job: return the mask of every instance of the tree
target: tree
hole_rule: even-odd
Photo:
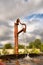
[[[29,49],[29,45],[25,47],[27,48],[28,49]]]
[[[20,45],[19,43],[18,48],[20,49],[24,49],[25,46],[24,45]]]
[[[29,43],[29,48],[33,48],[33,47],[41,49],[41,40],[40,39],[36,39],[35,41]]]
[[[35,47],[40,49],[41,47],[41,40],[40,39],[36,39],[34,42]]]
[[[4,45],[4,48],[7,49],[12,49],[12,47],[11,43],[8,43]]]
[[[34,46],[34,42],[30,42],[29,44],[29,48],[33,48]]]
[[[41,45],[41,52],[43,52],[43,42]]]

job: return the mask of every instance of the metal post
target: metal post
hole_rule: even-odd
[[[15,22],[14,28],[15,26],[14,30],[15,29],[14,33],[15,37],[14,40],[15,38],[15,54],[18,54],[18,33],[17,35],[18,30],[18,26]]]
[[[18,18],[16,22],[14,25],[14,35],[15,47],[15,54],[18,54],[18,34],[22,32],[22,31],[25,32],[26,32],[26,25],[21,23],[20,22],[20,20]],[[25,25],[25,28],[24,28],[18,32],[18,27],[19,23],[22,25]]]

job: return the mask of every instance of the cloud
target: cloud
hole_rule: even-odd
[[[0,41],[3,45],[3,42],[11,42],[13,45],[14,41],[14,35],[13,37],[14,33],[13,35],[14,27],[14,23],[16,19],[16,18],[20,17],[20,21],[25,23],[27,27],[26,34],[26,36],[25,35],[23,36],[22,32],[19,36],[20,43],[22,41],[23,42],[27,42],[27,43],[35,39],[36,38],[40,38],[42,41],[43,39],[42,35],[43,36],[42,32],[43,34],[43,26],[42,28],[43,24],[43,0],[0,0]],[[19,25],[19,30],[24,27],[20,26]],[[25,37],[27,38],[25,39],[24,37],[24,40],[22,40],[24,36]],[[24,41],[25,40],[27,41]]]
[[[42,5],[43,7],[43,0],[35,0],[37,1],[31,0],[12,0],[14,1],[10,0],[0,0],[0,20],[4,20],[4,21],[8,19],[15,19],[16,18],[25,16],[33,12],[35,12],[36,9],[36,11],[39,10],[41,8],[43,8]]]
[[[20,43],[24,42],[22,43],[27,43],[27,44],[32,41],[36,39],[36,38],[41,39],[42,42],[43,40],[43,13],[39,14],[41,13],[38,13],[34,14],[29,15],[31,16],[23,17],[25,18],[21,20],[24,22],[25,21],[26,26],[27,26],[25,35],[23,32],[19,37],[19,41]]]
[[[29,37],[28,35],[29,38],[27,39],[32,38],[30,39],[35,38],[33,40],[36,38],[38,38],[42,40],[43,42],[43,33],[42,35],[43,31],[43,14],[41,13],[42,14],[37,13],[36,14],[32,14],[29,16],[25,17],[25,18],[27,21],[28,22],[27,27],[27,33],[28,31],[27,35],[31,34],[30,35],[32,36]]]
[[[9,40],[10,40],[12,36],[11,37],[12,31],[10,29],[10,27],[8,23],[9,22],[2,22],[1,20],[0,25],[0,41]]]
[[[36,40],[34,39],[38,38],[42,40],[43,40],[43,33],[42,35],[43,31],[43,26],[42,28],[43,24],[42,19],[43,21],[42,17],[43,19],[43,14],[33,14],[29,16],[28,16],[23,19],[24,18],[20,18],[20,21],[23,23],[25,23],[27,28],[26,29],[26,33],[24,34],[25,33],[21,33],[19,36],[19,43],[27,43],[27,44],[31,41]],[[0,38],[0,41],[6,41],[7,43],[7,41],[12,43],[13,45],[14,43],[14,35],[13,37],[14,33],[14,21],[13,20],[9,20],[6,25],[4,22],[3,26],[5,26],[2,28],[1,26],[2,30],[1,28],[2,31],[3,29],[4,28],[5,28],[4,33]],[[20,31],[23,27],[24,26],[19,25],[19,29]],[[37,19],[38,17],[38,21]],[[26,18],[27,18],[27,19],[26,20]]]

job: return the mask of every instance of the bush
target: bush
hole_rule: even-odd
[[[9,53],[9,51],[8,53],[4,47],[2,53],[4,55],[10,54]]]
[[[41,44],[41,52],[43,52],[43,44]]]
[[[11,43],[8,43],[4,45],[4,48],[7,49],[12,49],[12,47]]]
[[[34,53],[39,54],[41,52],[35,48],[34,47],[30,53]]]
[[[1,56],[1,52],[0,50],[0,54]]]
[[[18,48],[20,49],[24,49],[25,46],[24,45],[20,45],[19,43]]]

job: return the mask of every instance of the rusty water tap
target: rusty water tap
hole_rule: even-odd
[[[18,54],[18,34],[22,32],[24,32],[25,34],[26,31],[26,24],[20,22],[20,21],[19,17],[16,21],[16,23],[14,25],[14,35],[15,47],[15,52],[14,50],[15,54]],[[18,29],[19,22],[22,26],[23,24],[25,27],[23,27],[19,32]]]

